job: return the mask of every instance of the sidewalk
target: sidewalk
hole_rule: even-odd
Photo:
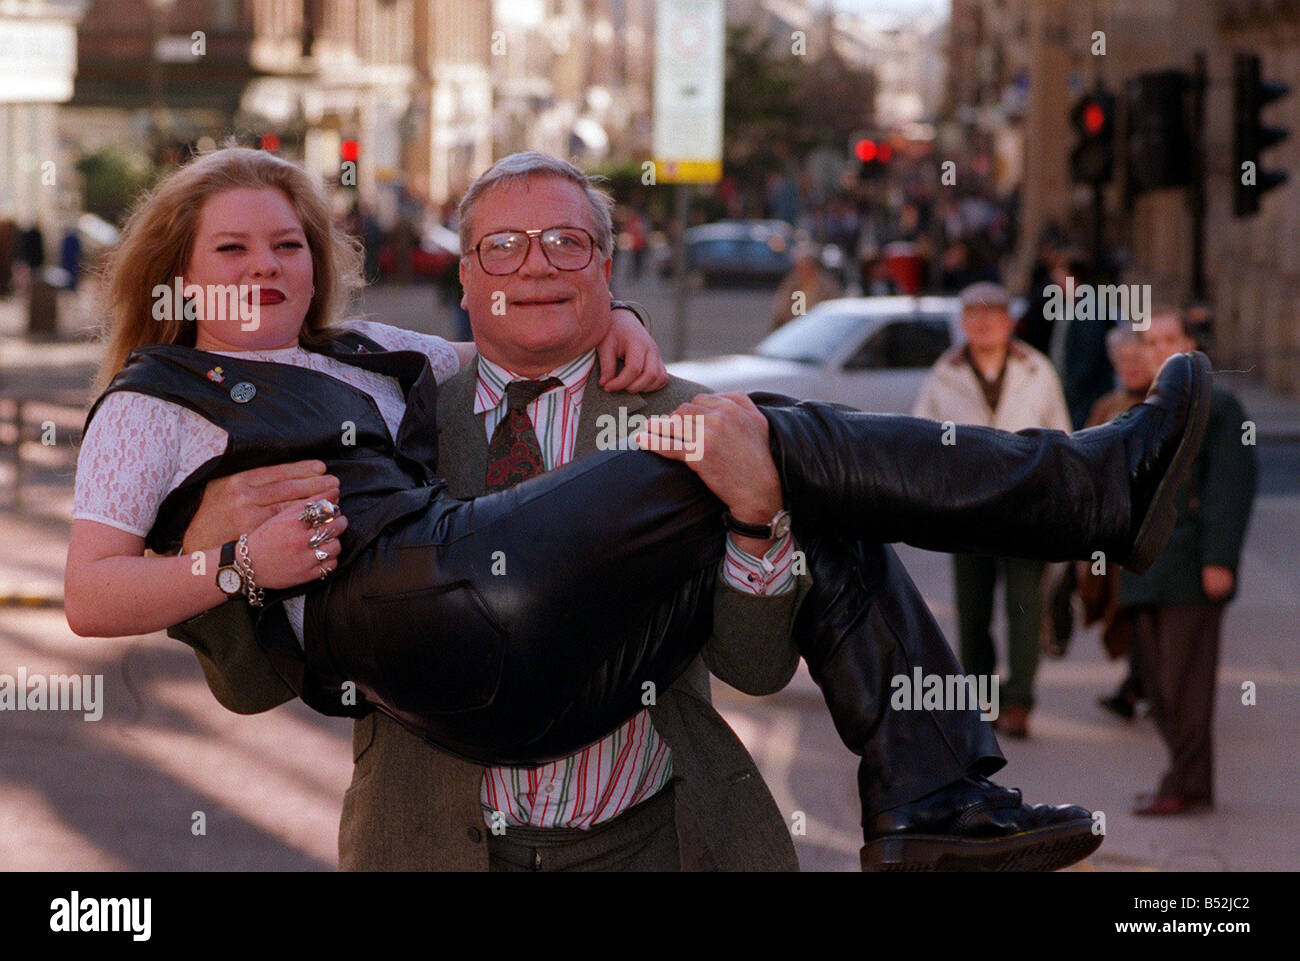
[[[23,510],[0,507],[0,672],[88,672],[103,676],[103,719],[93,723],[71,712],[0,713],[5,750],[0,759],[0,870],[329,870],[335,865],[338,814],[352,769],[347,720],[318,716],[297,701],[253,718],[230,714],[211,699],[190,651],[159,633],[139,638],[85,639],[72,636],[62,616],[62,586],[75,448],[46,464],[33,464]],[[1091,634],[1078,638],[1068,660],[1043,663],[1034,739],[1003,744],[1010,763],[1001,779],[1036,801],[1080,801],[1106,813],[1108,841],[1080,870],[1293,870],[1300,860],[1292,825],[1300,811],[1294,786],[1299,773],[1295,746],[1300,685],[1294,645],[1300,614],[1292,559],[1300,530],[1300,502],[1294,495],[1263,498],[1257,505],[1246,552],[1242,595],[1229,611],[1221,667],[1216,735],[1220,807],[1208,816],[1152,823],[1127,814],[1132,793],[1152,786],[1164,752],[1149,721],[1126,726],[1102,714],[1093,702],[1117,681],[1123,665],[1105,660]],[[804,869],[855,870],[859,834],[853,760],[840,744],[815,687],[804,672],[780,695],[753,700],[715,684],[716,703],[752,751],[783,812],[806,811],[810,829],[796,844]],[[98,348],[79,341],[32,345],[15,334],[13,303],[0,301],[0,393],[21,383],[30,397],[80,389],[85,405]],[[1265,446],[1296,437],[1300,403],[1259,385],[1233,382]],[[944,627],[952,629],[951,585],[946,557],[904,548],[900,554]],[[0,450],[0,505],[12,494],[9,458]],[[1245,680],[1259,685],[1259,706],[1242,704],[1240,689]],[[206,832],[195,833],[195,815],[202,814]]]

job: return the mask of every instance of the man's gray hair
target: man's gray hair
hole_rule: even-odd
[[[483,194],[495,186],[522,183],[533,177],[558,177],[582,187],[590,204],[595,225],[595,245],[606,258],[613,255],[612,197],[598,186],[608,178],[587,175],[571,163],[540,152],[528,151],[513,154],[500,159],[474,181],[467,190],[458,207],[461,253],[466,256],[472,244],[472,208]]]

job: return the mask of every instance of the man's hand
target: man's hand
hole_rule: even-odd
[[[1211,601],[1218,601],[1227,597],[1232,591],[1235,579],[1232,569],[1216,565],[1205,565],[1202,570],[1202,586],[1205,594]]]
[[[340,495],[338,479],[325,473],[326,465],[320,461],[301,461],[254,469],[215,480],[206,485],[200,506],[184,535],[183,550],[187,553],[220,545],[253,531],[281,511],[296,505],[300,508],[302,502],[325,498],[337,503]]]
[[[639,447],[654,451],[667,458],[685,462],[726,506],[736,521],[759,525],[767,524],[784,505],[780,481],[770,450],[768,421],[746,394],[738,392],[723,394],[700,394],[667,417],[650,417],[646,430],[633,439]],[[736,545],[752,555],[762,556],[773,542],[733,535]]]
[[[597,346],[601,375],[600,386],[608,392],[622,391],[640,393],[656,391],[667,385],[668,375],[657,344],[631,311],[620,308],[612,312],[610,330]],[[624,361],[622,371],[618,370],[617,363],[620,358]]]

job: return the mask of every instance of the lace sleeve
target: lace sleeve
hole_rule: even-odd
[[[371,338],[389,350],[408,350],[422,353],[428,358],[436,381],[441,384],[459,371],[459,364],[455,349],[444,338],[372,321],[360,320],[350,325],[358,332]]]
[[[142,537],[152,528],[160,503],[196,465],[224,446],[224,433],[193,412],[161,399],[121,390],[105,398],[84,437],[79,454],[75,484],[73,518],[96,521]],[[221,435],[193,443],[198,434],[191,428],[202,425]]]

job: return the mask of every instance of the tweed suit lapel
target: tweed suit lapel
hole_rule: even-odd
[[[439,447],[438,473],[446,480],[450,493],[458,497],[474,497],[486,494],[487,440],[482,420],[474,414],[474,398],[478,373],[478,364],[476,356],[462,371],[441,385],[438,398],[437,424]]]
[[[437,417],[439,461],[438,472],[447,482],[451,493],[459,498],[485,495],[488,443],[481,418],[473,413],[478,374],[478,361],[476,356],[463,370],[439,387]],[[600,367],[598,359],[592,369],[585,388],[575,444],[575,456],[596,450],[596,440],[604,417],[611,417],[616,424],[646,407],[648,403],[642,395],[623,392],[608,393],[599,386]],[[620,408],[626,408],[626,414],[620,419]]]
[[[597,437],[604,417],[612,417],[615,424],[620,424],[619,408],[626,408],[624,419],[646,407],[647,403],[641,394],[621,392],[610,393],[599,387],[600,363],[597,359],[588,378],[583,400],[575,445],[575,457],[595,450]]]

